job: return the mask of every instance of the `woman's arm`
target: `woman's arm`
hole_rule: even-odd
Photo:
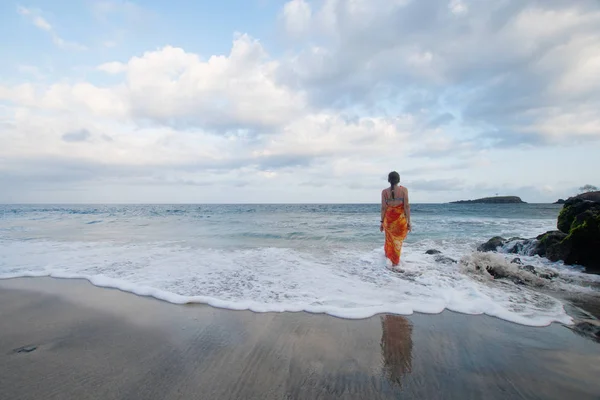
[[[404,208],[409,230],[411,230],[411,225],[410,208],[410,204],[409,199],[408,192],[407,188],[404,188]]]
[[[383,228],[383,222],[384,220],[387,207],[385,195],[385,191],[382,191],[381,198],[381,228]]]

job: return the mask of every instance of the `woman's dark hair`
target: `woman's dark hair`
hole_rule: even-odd
[[[388,182],[390,183],[390,187],[392,199],[394,199],[394,190],[393,192],[394,185],[397,185],[400,181],[400,175],[395,171],[393,171],[388,174]]]

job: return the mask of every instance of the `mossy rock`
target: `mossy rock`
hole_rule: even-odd
[[[576,216],[571,225],[569,234],[563,241],[565,246],[569,245],[571,247],[567,257],[563,258],[566,264],[577,264],[585,266],[589,269],[600,270],[600,205],[595,209],[589,209]]]
[[[600,210],[600,203],[575,197],[567,200],[560,211],[557,222],[557,228],[562,232],[569,234],[574,221],[577,216],[589,210]]]
[[[559,215],[557,223],[558,231],[554,231],[538,236],[538,243],[536,249],[536,253],[553,261],[562,260],[569,265],[575,264],[585,266],[588,272],[600,271],[600,203],[580,198],[569,198],[565,204]]]
[[[550,231],[537,237],[538,242],[534,251],[534,254],[545,257],[553,261],[563,260],[568,254],[568,246],[561,245],[568,235],[560,231]]]

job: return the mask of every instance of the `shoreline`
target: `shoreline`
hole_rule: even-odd
[[[485,313],[470,313],[452,310],[445,308],[438,312],[426,312],[418,310],[414,310],[410,313],[383,311],[372,313],[366,313],[361,316],[344,316],[339,313],[308,309],[258,310],[253,306],[233,308],[229,303],[215,298],[202,296],[184,296],[151,287],[132,285],[120,280],[111,278],[102,278],[103,282],[99,284],[94,277],[48,275],[18,275],[13,277],[0,278],[0,283],[6,281],[28,279],[42,279],[76,281],[84,282],[100,289],[116,290],[126,294],[155,300],[174,305],[202,305],[229,311],[241,311],[261,314],[278,313],[304,313],[318,315],[325,315],[330,317],[348,320],[362,320],[382,315],[397,315],[406,317],[417,314],[424,315],[438,315],[444,313],[455,313],[468,316],[484,316],[497,319],[501,321],[527,327],[546,327],[554,324],[575,327],[578,321],[575,316],[583,315],[578,309],[591,314],[596,318],[600,320],[600,298],[592,296],[587,297],[588,302],[575,302],[576,298],[565,296],[558,296],[558,293],[550,291],[537,291],[540,293],[555,298],[561,302],[567,302],[567,306],[575,312],[568,312],[563,303],[563,310],[566,316],[570,319],[571,323],[557,320],[553,320],[547,323],[538,325],[521,323]],[[593,305],[592,309],[599,312],[590,311],[586,306],[589,302]],[[125,290],[123,285],[128,286]]]
[[[564,325],[554,323],[547,327],[529,327],[483,315],[467,315],[446,310],[434,315],[415,313],[408,316],[385,314],[353,320],[303,312],[261,313],[227,310],[200,304],[179,305],[114,289],[100,288],[82,279],[30,278],[0,280],[0,381],[0,399],[70,398],[87,399],[120,398],[164,399],[169,398],[254,398],[259,399],[306,398],[436,398],[443,392],[445,398],[595,398],[600,391],[600,345],[575,333]]]

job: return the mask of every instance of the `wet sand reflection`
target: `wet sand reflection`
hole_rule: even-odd
[[[412,372],[412,326],[408,319],[399,316],[389,315],[381,317],[382,327],[381,349],[383,358],[383,363],[384,375],[393,383],[401,386],[403,377],[408,373]]]

